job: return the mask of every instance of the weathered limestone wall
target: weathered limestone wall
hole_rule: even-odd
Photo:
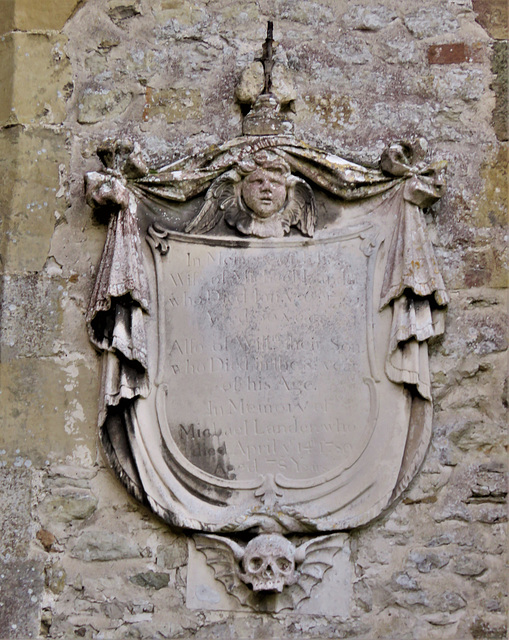
[[[338,638],[424,640],[505,638],[507,585],[504,576],[506,518],[504,468],[507,348],[506,178],[507,174],[507,9],[504,0],[382,0],[378,2],[335,0],[86,0],[2,0],[0,7],[0,259],[1,263],[0,472],[2,479],[0,599],[0,637],[22,639],[39,637],[116,639],[139,638]],[[268,19],[274,19],[278,53],[292,71],[297,88],[296,134],[308,142],[366,162],[375,162],[388,142],[414,135],[428,138],[431,158],[450,161],[448,193],[428,216],[441,269],[452,297],[445,336],[431,348],[435,411],[433,443],[421,472],[396,507],[373,524],[350,534],[355,573],[349,618],[196,612],[185,608],[187,541],[130,498],[105,464],[95,436],[100,361],[88,341],[83,317],[107,230],[84,203],[83,174],[100,166],[94,150],[103,138],[130,135],[139,142],[151,161],[161,163],[240,134],[241,110],[232,97],[241,72],[260,52]]]

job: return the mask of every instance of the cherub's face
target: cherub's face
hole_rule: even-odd
[[[286,177],[282,172],[275,170],[267,169],[260,167],[245,177],[242,182],[241,193],[245,203],[258,218],[268,218],[282,209],[286,201],[287,193]]]

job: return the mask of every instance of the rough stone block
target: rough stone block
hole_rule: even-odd
[[[56,563],[45,568],[45,583],[48,588],[55,594],[62,593],[65,587],[66,581],[66,571],[60,564]]]
[[[483,181],[483,187],[476,199],[472,223],[477,227],[486,227],[501,231],[505,229],[507,222],[507,177],[509,166],[509,148],[507,144],[501,144],[499,148],[490,153],[481,167],[480,176]],[[501,268],[499,280],[502,287],[507,287],[507,269]]]
[[[480,555],[466,554],[456,558],[453,567],[454,572],[460,575],[472,577],[481,575],[487,568],[486,563]]]
[[[58,278],[49,278],[35,274],[25,276],[21,275],[5,276],[4,281],[2,301],[3,311],[0,317],[0,353],[3,363],[15,357],[42,357],[54,354],[53,343],[60,333],[62,321],[62,312],[60,303],[63,287],[62,280]]]
[[[467,603],[463,597],[459,593],[448,591],[438,594],[433,601],[433,607],[437,609],[438,611],[452,613],[466,607]]]
[[[316,26],[329,23],[333,20],[333,14],[331,8],[327,7],[326,3],[314,2],[303,3],[293,2],[286,0],[275,0],[273,4],[273,9],[274,15],[279,16],[283,19],[306,25],[312,25]],[[228,3],[231,17],[235,16],[235,10],[237,13],[252,3],[246,3],[237,2],[235,3]],[[256,18],[256,14],[247,16],[252,20]]]
[[[161,545],[157,548],[157,565],[167,569],[174,569],[183,566],[187,563],[188,556],[187,541],[183,536],[177,537],[169,544]]]
[[[159,115],[163,115],[168,123],[172,123],[189,119],[198,118],[203,115],[202,99],[199,91],[195,89],[175,89],[155,90],[149,87],[146,89],[146,100],[143,118],[146,121]]]
[[[508,348],[507,327],[507,316],[503,307],[496,302],[487,303],[486,308],[478,304],[471,304],[470,308],[458,309],[451,307],[451,313],[449,319],[449,330],[441,345],[441,349],[444,355],[454,355],[459,358],[469,354],[480,356],[504,351]],[[479,392],[478,385],[475,386]]]
[[[397,14],[392,10],[382,4],[370,6],[355,5],[347,11],[343,18],[346,25],[351,28],[356,29],[370,31],[378,31],[392,23],[397,18]]]
[[[16,468],[0,469],[0,484],[2,488],[2,506],[0,510],[0,531],[2,532],[0,550],[0,557],[7,560],[12,561],[14,557],[22,558],[26,557],[31,534],[31,472],[25,468],[21,469]]]
[[[508,64],[509,48],[507,40],[500,42],[495,42],[493,46],[492,65],[492,71],[495,76],[492,87],[495,93],[496,102],[492,117],[492,123],[496,134],[499,140],[506,141],[509,139],[509,125],[508,88]]]
[[[400,572],[393,574],[392,579],[391,588],[396,591],[398,590],[411,591],[417,591],[419,588],[418,584],[415,579],[405,572]]]
[[[379,43],[380,49],[386,63],[393,64],[402,64],[406,65],[411,64],[416,64],[420,62],[421,54],[413,38],[412,39],[407,33],[405,37],[401,35],[396,38],[385,39]]]
[[[144,588],[158,590],[168,586],[169,582],[169,574],[160,572],[149,571],[147,572],[139,573],[134,575],[129,578],[130,582],[136,585]]]
[[[63,35],[57,34],[29,33],[15,32],[7,34],[0,39],[0,58],[5,62],[7,71],[10,75],[10,82],[5,86],[0,98],[0,125],[45,123],[46,124],[61,124],[66,116],[66,100],[72,92],[72,77],[70,64],[64,50],[67,40]]]
[[[94,495],[85,490],[73,489],[75,490],[61,490],[55,495],[51,495],[46,498],[42,506],[41,518],[44,524],[50,526],[52,522],[68,523],[74,520],[82,520],[88,518],[96,509],[98,501]]]
[[[116,24],[120,24],[125,20],[141,14],[141,4],[139,0],[108,0],[107,5],[107,12],[112,21]]]
[[[493,504],[484,504],[482,505],[478,505],[471,508],[475,520],[486,524],[495,525],[495,524],[507,522],[508,518],[507,513],[507,508],[505,505]]]
[[[85,531],[78,539],[71,552],[72,557],[88,562],[93,561],[108,561],[140,557],[140,550],[137,544],[122,535],[105,531]]]
[[[485,617],[475,616],[470,628],[470,632],[472,633],[472,637],[477,640],[503,640],[507,638],[507,624],[505,620],[500,617],[487,619]]]
[[[42,563],[21,560],[16,562],[0,563],[0,631],[2,639],[25,640],[38,637],[39,631],[39,618],[40,606],[43,588],[43,568]]]
[[[457,109],[457,101],[461,101],[468,104],[481,99],[483,95],[482,76],[481,70],[474,68],[460,68],[444,66],[440,67],[434,67],[434,78],[433,80],[434,90],[440,102],[448,108]]]
[[[404,18],[404,23],[411,34],[418,38],[424,38],[438,35],[442,33],[453,32],[459,28],[459,24],[455,16],[443,5],[433,7],[425,6],[415,11],[408,13]]]
[[[94,91],[87,89],[81,99],[79,105],[78,122],[82,124],[93,124],[108,118],[112,118],[120,115],[125,112],[131,102],[132,97],[132,93],[119,90],[110,90],[106,89],[102,90]]]
[[[449,563],[449,557],[442,554],[412,552],[409,557],[410,562],[415,563],[416,567],[420,573],[428,573],[435,569],[441,569]]]
[[[88,489],[90,486],[90,481],[97,476],[98,470],[95,466],[94,468],[81,467],[77,465],[53,465],[48,471],[48,475],[46,479],[45,485],[50,491],[56,488],[63,488],[76,487],[82,489]]]
[[[334,44],[330,47],[331,53],[335,56],[342,62],[347,64],[364,65],[372,61],[372,56],[370,49],[362,38],[347,32],[345,35],[340,36]]]
[[[483,471],[479,471],[476,475],[471,487],[471,494],[473,499],[481,500],[500,501],[504,501],[507,494],[507,483],[504,472]]]
[[[354,108],[349,97],[328,92],[324,92],[321,96],[304,96],[304,109],[308,109],[324,126],[330,127],[336,130],[342,130],[351,119],[353,114]]]
[[[508,269],[503,256],[496,246],[491,245],[481,248],[470,248],[465,251],[463,264],[464,272],[464,283],[466,288],[479,287],[505,288],[508,281]]]
[[[0,170],[3,180],[0,184],[0,204],[2,208],[0,219],[0,252],[5,272],[11,273],[42,270],[48,256],[52,234],[58,219],[63,216],[66,206],[63,198],[60,198],[60,175],[68,161],[65,137],[62,133],[46,129],[33,129],[24,131],[21,127],[10,127],[0,132]]]

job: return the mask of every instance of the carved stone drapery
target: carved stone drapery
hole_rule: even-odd
[[[277,154],[308,182],[349,203],[374,202],[375,207],[390,207],[396,217],[380,299],[380,309],[392,305],[393,315],[390,343],[386,359],[386,376],[394,382],[409,385],[425,403],[431,399],[426,340],[443,332],[443,311],[448,299],[426,231],[421,207],[430,206],[443,192],[442,166],[407,165],[409,145],[393,145],[382,159],[382,170],[367,168],[329,153],[312,148],[290,136],[268,136],[264,137],[244,137],[138,177],[130,178],[121,167],[114,173],[87,175],[88,201],[98,208],[116,202],[117,208],[111,219],[105,248],[87,318],[92,341],[104,354],[102,405],[99,416],[103,441],[112,463],[131,491],[139,498],[145,496],[132,456],[118,407],[147,395],[149,388],[146,360],[146,340],[143,318],[149,307],[148,290],[143,262],[140,256],[140,240],[136,211],[137,201],[152,206],[153,200],[183,202],[205,192],[213,182],[256,153],[265,149]],[[420,465],[430,437],[430,425],[424,428],[412,427],[398,484],[394,489],[394,495],[399,495]],[[402,161],[393,159],[401,149],[407,152]],[[128,156],[123,166],[132,166],[135,162]]]
[[[117,406],[122,398],[130,399],[148,393],[146,336],[143,315],[149,309],[149,295],[147,279],[142,265],[138,224],[136,214],[137,205],[132,194],[128,194],[127,206],[121,208],[110,220],[104,249],[86,317],[90,338],[97,348],[105,352],[106,362],[104,369],[104,405],[100,408],[99,423],[104,424],[108,406]]]

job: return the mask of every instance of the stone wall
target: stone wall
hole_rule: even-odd
[[[504,575],[506,521],[504,459],[506,410],[507,326],[506,182],[507,170],[507,9],[504,0],[389,0],[349,2],[345,0],[44,0],[2,0],[0,15],[0,117],[1,405],[0,471],[3,486],[0,591],[0,637],[18,639],[43,637],[117,640],[131,638],[337,638],[425,640],[506,638],[507,585]],[[354,573],[350,615],[344,619],[283,613],[271,615],[190,610],[185,607],[187,540],[130,498],[104,462],[95,434],[100,361],[87,339],[84,314],[107,230],[84,203],[83,174],[100,166],[94,151],[101,140],[128,134],[140,143],[150,162],[160,164],[240,134],[242,112],[233,95],[242,70],[259,55],[268,19],[274,19],[278,56],[291,69],[297,89],[296,136],[365,163],[375,163],[388,142],[418,134],[429,140],[430,158],[449,160],[447,195],[428,214],[429,226],[451,299],[445,336],[431,348],[435,409],[433,442],[421,471],[400,502],[375,523],[350,533]]]

